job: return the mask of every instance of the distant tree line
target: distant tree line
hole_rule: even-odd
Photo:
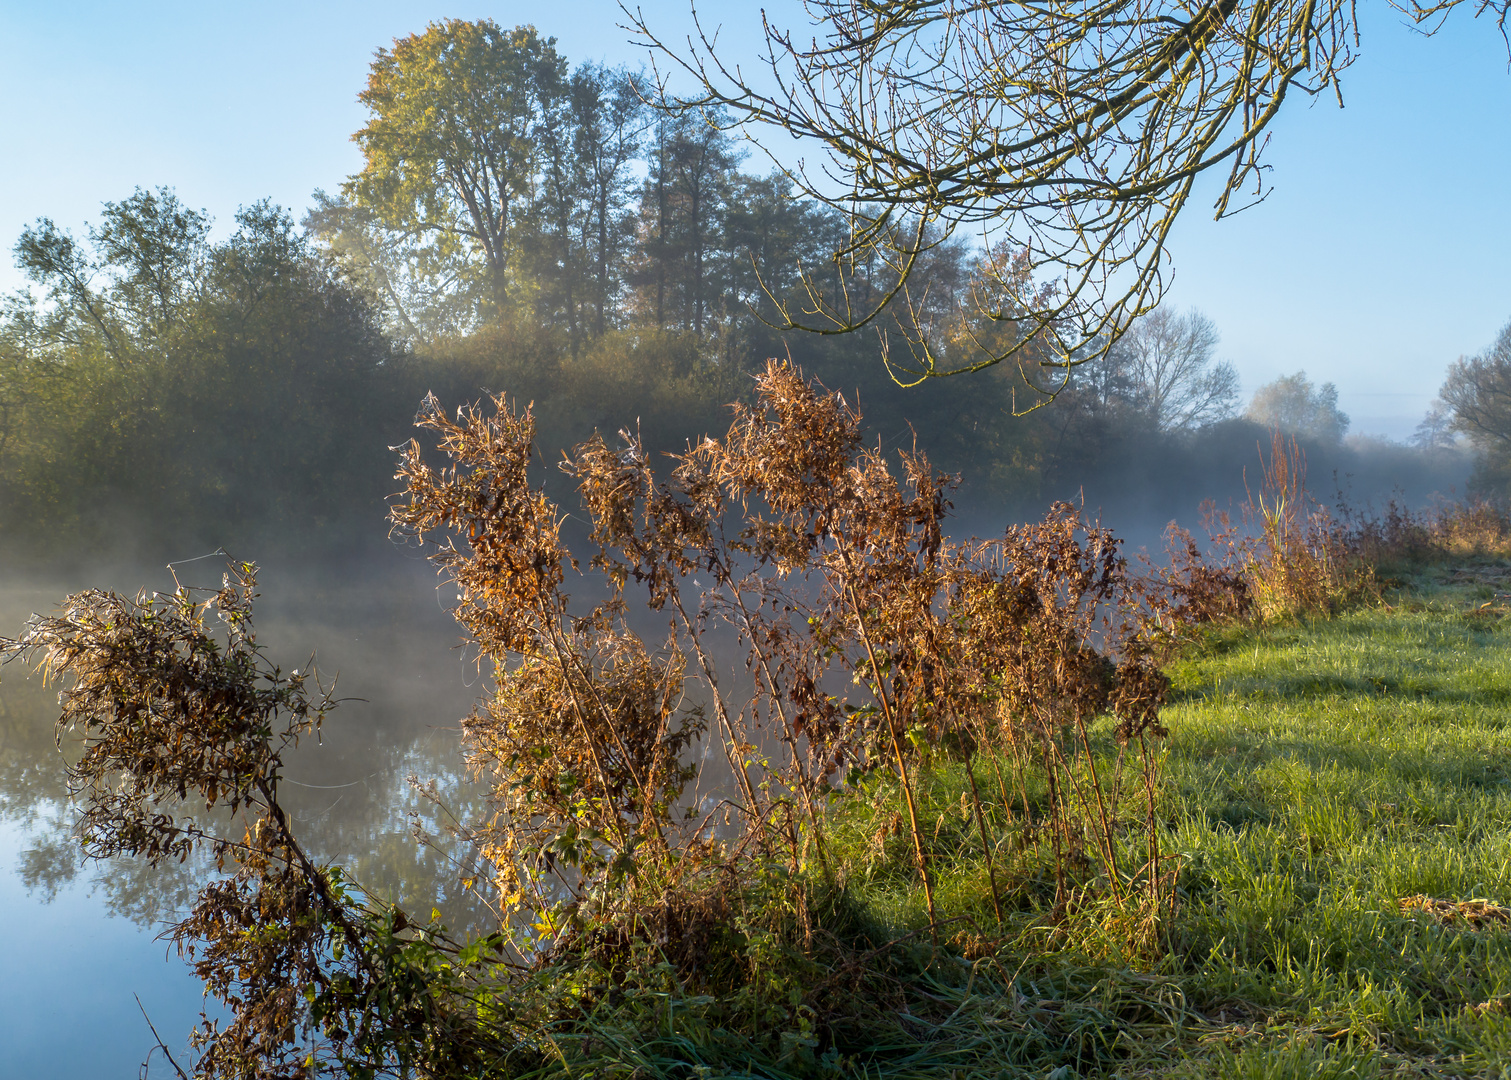
[[[379,51],[362,97],[371,119],[356,135],[365,166],[334,195],[318,192],[300,227],[288,211],[263,202],[240,212],[229,237],[214,240],[211,220],[162,187],[109,203],[81,238],[42,218],[22,234],[13,251],[32,287],[5,300],[0,316],[0,536],[100,547],[134,534],[229,543],[267,530],[279,544],[305,534],[378,536],[393,468],[388,448],[407,437],[417,401],[431,390],[450,408],[495,392],[534,402],[547,458],[592,433],[636,425],[647,448],[674,449],[726,423],[728,403],[750,398],[753,371],[769,356],[784,356],[857,401],[883,447],[918,447],[967,481],[966,496],[1003,514],[1038,514],[1045,500],[1079,493],[1148,510],[1236,490],[1267,427],[1296,432],[1321,468],[1369,472],[1340,442],[1348,426],[1331,385],[1313,386],[1302,372],[1259,390],[1241,416],[1237,373],[1217,356],[1218,329],[1200,313],[1159,309],[1135,322],[1102,359],[1071,369],[1054,405],[1019,416],[1042,398],[1015,367],[904,388],[888,372],[883,324],[833,336],[776,330],[831,273],[859,305],[883,303],[884,267],[825,264],[853,227],[835,208],[795,197],[786,176],[746,173],[740,146],[706,116],[647,107],[635,73],[588,63],[572,68],[533,28],[447,20]],[[983,335],[1019,333],[1012,325],[972,323],[978,290],[1011,274],[1011,255],[939,241],[924,251],[897,303],[931,326],[932,348],[979,348]],[[1387,470],[1425,489],[1452,470],[1441,461]],[[1444,389],[1455,418],[1474,436],[1464,394]]]
[[[190,523],[324,522],[351,509],[342,492],[353,478],[380,466],[384,450],[371,444],[387,368],[400,358],[367,300],[345,284],[285,211],[263,202],[241,211],[229,239],[212,242],[209,217],[182,204],[169,190],[142,191],[106,206],[98,223],[80,240],[45,218],[25,230],[15,247],[17,262],[37,287],[6,299],[0,322],[0,527],[6,535],[37,534],[62,547],[120,539],[124,523],[174,534]]]

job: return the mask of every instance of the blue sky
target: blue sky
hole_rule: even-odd
[[[1240,370],[1246,394],[1267,380],[1299,369],[1337,384],[1356,431],[1408,435],[1455,357],[1482,349],[1511,316],[1511,83],[1506,46],[1491,23],[1459,13],[1436,38],[1423,39],[1381,2],[1364,6],[1361,58],[1344,78],[1345,101],[1293,99],[1276,126],[1269,158],[1275,190],[1268,202],[1223,223],[1212,223],[1204,201],[1191,203],[1169,246],[1175,282],[1168,302],[1203,309],[1223,333],[1222,354]],[[334,189],[361,164],[349,137],[365,120],[356,99],[375,48],[441,17],[490,17],[505,25],[532,22],[571,59],[638,64],[613,0],[562,0],[552,5],[493,3],[443,7],[408,2],[211,4],[34,3],[0,0],[0,94],[5,165],[0,170],[0,240],[8,247],[26,224],[43,214],[75,229],[137,186],[173,185],[184,200],[228,223],[237,206],[265,196],[301,212],[315,188]],[[757,40],[759,9],[743,5],[721,12],[729,56]],[[686,5],[658,0],[644,11],[672,39],[687,29]],[[801,9],[786,1],[768,7],[774,22],[794,21]],[[21,284],[7,259],[0,267],[0,289]]]

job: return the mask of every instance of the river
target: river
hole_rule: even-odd
[[[349,869],[369,890],[426,913],[434,902],[453,925],[478,921],[486,914],[459,886],[456,864],[468,851],[444,835],[441,811],[416,794],[406,777],[439,780],[443,799],[463,820],[480,807],[480,791],[459,765],[458,725],[487,682],[458,646],[461,640],[427,564],[398,549],[357,562],[263,570],[255,618],[259,641],[284,668],[304,667],[313,651],[324,678],[336,677],[341,706],[329,716],[319,741],[304,743],[286,765],[284,793],[309,847]],[[0,983],[0,1076],[93,1080],[136,1076],[151,1052],[151,1076],[170,1076],[143,1012],[187,1067],[187,1036],[205,1008],[216,1014],[189,966],[157,934],[196,892],[201,876],[191,867],[162,866],[156,872],[129,861],[80,866],[71,837],[63,758],[55,744],[56,692],[14,663],[0,670],[0,942],[8,977]],[[50,612],[67,593],[88,587],[167,589],[173,585],[166,568],[149,566],[98,567],[51,573],[0,571],[0,635],[15,636],[30,612]],[[216,559],[177,566],[184,584],[218,585]],[[437,838],[435,847],[419,844],[411,830],[412,819]]]

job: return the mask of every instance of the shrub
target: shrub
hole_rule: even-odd
[[[1326,614],[1378,593],[1372,567],[1359,551],[1357,539],[1347,527],[1313,500],[1305,485],[1305,458],[1294,438],[1288,439],[1275,430],[1268,461],[1261,450],[1262,482],[1258,495],[1251,493],[1244,512],[1250,535],[1241,542],[1256,612],[1262,618]]]
[[[1014,528],[996,543],[951,543],[942,532],[951,483],[918,454],[900,453],[900,480],[880,451],[861,448],[858,413],[775,361],[758,380],[758,403],[737,407],[727,434],[672,456],[670,477],[658,479],[637,436],[623,431],[617,449],[595,435],[561,464],[576,481],[591,527],[591,567],[610,587],[602,604],[573,607],[563,585],[577,562],[559,540],[562,514],[528,478],[533,418],[497,398],[491,413],[466,408],[450,421],[432,399],[421,414],[450,464],[433,469],[417,441],[403,455],[408,502],[394,508],[395,527],[423,545],[462,593],[457,616],[495,670],[496,693],[465,727],[473,763],[495,775],[498,816],[485,837],[503,895],[549,938],[633,921],[715,881],[749,877],[749,863],[782,863],[795,878],[812,863],[827,871],[823,805],[878,770],[895,779],[931,926],[941,922],[915,774],[930,755],[950,746],[1011,754],[1026,834],[1052,847],[1059,902],[1095,876],[1119,902],[1142,890],[1158,906],[1157,851],[1141,869],[1120,867],[1117,851],[1133,788],[1101,775],[1089,728],[1100,715],[1114,715],[1113,738],[1142,754],[1141,798],[1153,800],[1155,759],[1148,753],[1167,685],[1157,669],[1152,622],[1115,537],[1059,503],[1041,524]],[[693,775],[680,764],[684,749],[708,737],[730,772],[715,813],[693,814],[681,794]],[[723,686],[708,634],[721,622],[737,635],[753,685],[746,695]],[[627,591],[632,581],[671,623],[667,641],[653,648],[632,629]],[[739,838],[713,843],[709,821],[728,813]],[[972,772],[976,820],[988,862],[991,848]],[[699,682],[705,699],[691,704],[685,689]]]

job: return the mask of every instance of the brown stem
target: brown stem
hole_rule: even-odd
[[[559,628],[542,612],[543,623],[547,625],[552,654],[560,670],[573,705],[573,711],[586,741],[602,786],[605,800],[611,798],[613,787],[608,778],[608,773],[599,751],[598,742],[587,723],[580,698],[573,686],[571,675],[564,657],[562,643],[558,640]],[[618,812],[612,808],[608,816],[623,850],[629,848],[629,842]],[[605,721],[609,726],[611,733],[617,734],[605,714]],[[643,785],[640,790],[644,799]]]
[[[148,1015],[138,995],[134,993],[133,995],[146,1022],[153,1035],[157,1045],[157,1049],[161,1050],[168,1062],[182,1080],[189,1080],[188,1074],[179,1065]],[[145,1074],[146,1065],[143,1069]]]
[[[1157,916],[1161,908],[1160,860],[1156,813],[1155,767],[1145,732],[1141,731],[1139,737],[1144,766],[1144,777],[1148,809],[1146,825],[1150,868],[1150,880],[1151,896]]]
[[[263,799],[263,804],[272,816],[283,843],[298,864],[308,882],[312,885],[331,918],[338,926],[361,967],[370,975],[376,975],[366,948],[367,938],[350,922],[344,905],[339,902],[331,890],[326,876],[307,855],[293,833],[284,811],[265,777],[258,777],[255,784]]]
[[[1108,864],[1115,897],[1120,904],[1122,900],[1122,893],[1111,825],[1108,816],[1099,774],[1090,745],[1088,732],[1082,715],[1077,711],[1075,719],[1077,730],[1081,740],[1096,797],[1098,815],[1101,827],[1100,837]]]
[[[905,759],[892,707],[883,686],[875,653],[854,586],[848,581],[845,586],[855,615],[859,635],[866,650],[871,672],[871,688],[881,708],[895,756],[895,762],[909,815],[910,830],[924,887],[933,941],[937,948],[938,942],[937,926],[938,922],[933,893],[933,886],[921,834],[921,830],[913,790],[908,777]]]
[[[1007,823],[1011,825],[1013,818],[1013,812],[1011,806],[1011,801],[1000,766],[999,758],[999,748],[994,745],[988,735],[988,729],[985,721],[981,720],[980,725],[982,734],[981,745],[989,747],[990,751],[987,756],[991,762],[999,790],[1002,807],[1007,816]]]
[[[747,800],[748,812],[752,820],[757,820],[761,815],[754,790],[743,763],[736,760],[736,749],[740,744],[719,688],[717,676],[711,661],[702,645],[700,636],[694,631],[692,621],[686,611],[679,592],[673,591],[672,598],[674,606],[692,645],[704,678],[712,691],[716,715],[725,733],[725,751],[731,767]]]
[[[830,871],[817,813],[812,796],[813,785],[798,750],[796,736],[790,719],[775,689],[777,684],[774,678],[765,652],[760,646],[752,627],[752,618],[739,590],[726,574],[726,583],[730,588],[736,605],[745,624],[745,630],[751,642],[751,650],[756,658],[767,687],[771,690],[770,699],[782,722],[785,740],[789,746],[794,766],[797,772],[809,819],[813,827],[813,833],[821,864],[827,877]]]
[[[972,762],[968,760],[966,764],[967,774],[970,784],[976,819],[983,847],[983,852],[988,871],[995,915],[1000,925],[1003,920],[1003,915],[990,844],[988,839]]]
[[[1047,732],[1041,732],[1041,747],[1051,814],[1051,834],[1053,845],[1056,885],[1056,908],[1060,907],[1067,900],[1064,867],[1065,849],[1068,845],[1069,838],[1065,831],[1065,814],[1060,792],[1059,771],[1055,766],[1052,750],[1052,742]]]
[[[1097,846],[1104,860],[1110,860],[1110,851],[1106,841],[1105,833],[1097,829],[1091,800],[1088,799],[1071,761],[1056,742],[1053,746],[1053,751],[1058,767],[1068,782],[1069,789],[1077,804],[1080,816],[1078,823],[1082,821],[1097,840]],[[1115,898],[1120,904],[1122,900],[1121,884],[1115,873],[1109,872]],[[1069,818],[1065,827],[1069,829]],[[1062,790],[1067,786],[1062,783]]]

